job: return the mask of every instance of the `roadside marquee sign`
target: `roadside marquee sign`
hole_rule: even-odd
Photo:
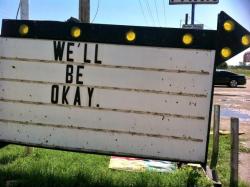
[[[141,157],[206,164],[213,88],[213,74],[215,63],[219,63],[243,50],[246,46],[228,42],[227,38],[240,39],[243,35],[248,37],[249,32],[223,12],[219,16],[218,31],[183,29],[108,25],[45,21],[3,20],[0,42],[0,138],[1,142],[83,152]],[[237,34],[224,32],[222,24],[229,19],[233,21]],[[230,56],[225,57],[221,56],[221,50],[226,47],[231,50]]]

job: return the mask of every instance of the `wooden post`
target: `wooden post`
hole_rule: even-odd
[[[32,154],[33,150],[33,147],[25,146],[25,151],[24,149],[25,155],[29,155]]]
[[[20,13],[21,17],[20,15],[21,20],[28,20],[29,18],[29,0],[20,0]],[[28,155],[32,153],[33,149],[33,147],[31,147],[25,146],[24,151],[25,155]]]
[[[81,22],[88,23],[90,22],[90,0],[79,0],[79,19]]]
[[[230,182],[230,186],[233,187],[237,187],[238,185],[238,169],[239,155],[238,157],[239,149],[239,119],[237,118],[231,118],[231,167]]]
[[[210,167],[212,170],[216,169],[218,159],[219,145],[219,135],[220,119],[220,107],[219,105],[215,105],[214,108],[214,112],[213,129],[213,146],[211,160]]]

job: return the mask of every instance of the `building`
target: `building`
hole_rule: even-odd
[[[245,53],[243,57],[243,64],[244,66],[249,65],[250,65],[250,51],[249,51]]]

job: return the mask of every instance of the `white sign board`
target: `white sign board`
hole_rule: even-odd
[[[187,29],[192,29],[201,30],[205,27],[204,26],[203,24],[184,24],[183,23],[182,28]]]
[[[219,0],[169,0],[169,4],[218,4],[219,2]]]
[[[211,94],[215,50],[182,49],[161,47],[150,47],[107,44],[28,39],[6,38],[1,37],[0,42],[0,141],[71,150],[110,154],[135,156],[171,160],[177,160],[193,162],[205,162]]]

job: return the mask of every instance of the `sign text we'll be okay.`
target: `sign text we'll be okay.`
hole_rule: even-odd
[[[86,106],[91,107],[92,103],[92,98],[94,91],[94,87],[81,87],[77,85],[83,85],[83,75],[84,65],[79,65],[67,64],[65,71],[65,80],[64,78],[66,84],[72,84],[73,86],[57,84],[53,84],[51,88],[51,103],[56,104],[62,104],[80,106]],[[60,41],[53,41],[54,53],[54,61],[63,61],[64,58],[69,62],[74,62],[74,59],[72,57],[74,52],[72,48],[76,45],[81,46],[79,45],[83,43],[79,43]],[[94,53],[94,58],[88,58],[88,44],[86,43],[84,44],[83,59],[83,63],[87,63],[102,64],[102,61],[98,59],[98,44],[95,44]],[[83,99],[83,97],[87,97],[87,99]]]

